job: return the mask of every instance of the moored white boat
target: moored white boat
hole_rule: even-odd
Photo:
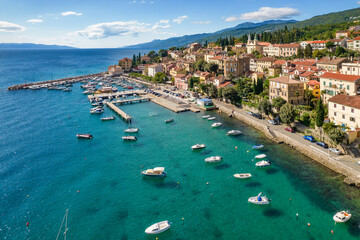
[[[271,163],[272,162],[268,161],[262,160],[264,161],[260,161],[255,164],[257,168],[258,167],[267,167],[271,165]]]
[[[265,196],[261,196],[262,192],[261,192],[257,195],[259,196],[251,197],[248,199],[248,202],[259,205],[265,205],[270,203],[270,200]]]
[[[222,126],[222,123],[218,122],[213,124],[212,123],[211,127],[216,128]]]
[[[94,109],[89,111],[91,112],[89,113],[94,114],[100,114],[104,112],[104,110],[102,109]]]
[[[131,141],[135,141],[138,139],[134,136],[123,136],[122,139],[125,140]]]
[[[210,117],[206,119],[210,120],[209,121],[217,119],[214,117]]]
[[[210,115],[205,115],[201,117],[204,119],[210,118]]]
[[[166,177],[167,175],[167,174],[164,170],[166,169],[163,167],[157,167],[153,169],[149,169],[142,171],[142,173],[141,174],[146,176],[155,177]]]
[[[205,159],[205,162],[209,162],[210,163],[215,162],[219,162],[223,159],[222,158],[221,156],[211,156],[213,157],[209,157]]]
[[[253,148],[251,149],[260,149],[264,147],[264,145],[256,145],[251,147]]]
[[[348,211],[339,211],[341,212],[337,212],[333,217],[333,219],[335,222],[342,223],[346,222],[351,218],[352,214]]]
[[[165,120],[165,124],[166,123],[174,122],[174,119],[169,119]]]
[[[191,147],[192,149],[193,150],[202,149],[206,147],[206,145],[204,144],[196,144]]]
[[[124,130],[124,132],[129,133],[135,133],[139,132],[139,128],[130,128],[132,127],[129,128]]]
[[[266,155],[264,154],[258,154],[260,155],[256,155],[255,158],[257,159],[261,159],[266,158]]]
[[[240,135],[243,133],[241,131],[237,130],[231,130],[227,132],[227,135],[238,136],[236,135]]]
[[[172,224],[168,221],[161,221],[163,222],[159,222],[152,225],[145,230],[145,233],[150,234],[158,234],[167,230],[170,228],[170,224]]]
[[[236,178],[243,179],[252,177],[253,176],[249,173],[242,173],[238,174],[234,174],[235,179]]]
[[[106,117],[100,119],[103,121],[108,121],[117,119],[113,116],[109,117]]]
[[[94,137],[90,134],[78,134],[76,135],[78,139],[79,138],[90,139]]]

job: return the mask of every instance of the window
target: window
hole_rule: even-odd
[[[324,80],[323,85],[326,86],[326,82]]]
[[[354,113],[354,109],[352,107],[351,112]]]
[[[345,115],[342,115],[342,118],[345,119]]]
[[[348,84],[347,86],[347,90],[349,90],[350,86]]]
[[[355,118],[351,117],[350,116],[350,121],[355,122]]]
[[[338,113],[334,112],[334,116],[337,116],[337,114]]]
[[[338,105],[334,104],[334,108],[336,108],[336,106]]]
[[[342,110],[345,110],[345,106],[342,106]]]
[[[329,84],[329,87],[333,86],[332,85],[331,81]]]

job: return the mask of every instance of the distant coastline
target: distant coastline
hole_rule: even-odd
[[[0,43],[0,49],[3,50],[30,50],[35,49],[33,50],[52,49],[57,49],[61,50],[68,49],[79,49],[77,48],[68,46],[60,45],[47,45],[43,44],[25,43]]]

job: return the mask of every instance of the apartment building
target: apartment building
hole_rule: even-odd
[[[269,99],[270,101],[275,98],[280,97],[284,99],[286,101],[292,104],[303,104],[304,102],[304,83],[297,80],[292,79],[288,76],[280,76],[280,77],[269,79]]]
[[[331,121],[335,123],[336,125],[340,125],[345,126],[351,128],[360,128],[360,95],[353,96],[349,96],[344,94],[339,94],[329,99],[328,110],[328,115]]]
[[[333,57],[335,58],[328,57],[324,57],[318,61],[316,65],[318,69],[323,70],[331,71],[334,72],[338,72],[340,69],[342,64],[350,61],[346,58],[339,58]]]

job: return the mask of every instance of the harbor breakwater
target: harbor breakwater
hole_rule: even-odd
[[[234,117],[247,124],[263,132],[267,138],[274,141],[278,143],[284,143],[295,149],[306,156],[314,160],[332,170],[345,176],[344,183],[355,186],[360,188],[360,172],[340,162],[335,158],[313,148],[307,144],[305,144],[293,138],[286,135],[275,129],[272,129],[267,126],[259,121],[255,121],[253,117],[244,113],[243,114],[244,110],[236,109],[233,105],[222,103],[215,100],[215,103],[219,110]]]
[[[71,83],[79,82],[88,78],[97,77],[103,77],[105,73],[106,72],[100,72],[102,73],[98,73],[85,75],[73,77],[64,78],[53,80],[44,81],[38,82],[34,82],[16,85],[15,85],[8,87],[8,90],[16,90],[25,89],[29,87],[30,86],[46,84],[50,84]]]

